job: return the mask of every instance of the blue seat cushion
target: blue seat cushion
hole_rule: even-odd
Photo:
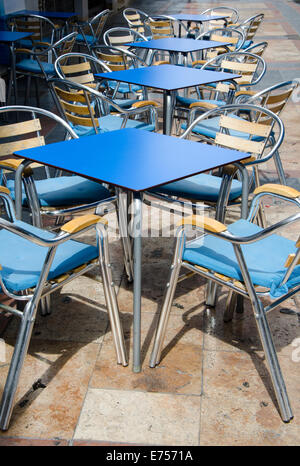
[[[47,247],[40,246],[35,244],[30,241],[8,231],[4,229],[0,231],[0,262],[2,266],[0,273],[5,285],[9,291],[13,291],[18,292],[36,286],[48,249]],[[78,242],[79,241],[70,240],[58,246],[56,252],[48,277],[52,279],[71,270],[72,269],[98,257],[98,248],[94,246]],[[21,221],[17,221],[15,225],[23,226],[28,230],[41,236],[45,239],[55,237],[54,233],[39,229]]]
[[[281,281],[287,269],[283,266],[289,254],[296,252],[295,242],[278,235],[274,234],[268,237],[250,244],[246,244],[241,246],[250,275],[253,283],[270,289],[270,295],[273,299],[286,293],[291,288],[300,283],[300,266],[296,266],[286,285],[279,287]],[[241,272],[231,243],[215,237],[211,235],[206,235],[189,243],[185,249],[183,255],[184,260],[238,280],[243,280]],[[242,219],[228,226],[228,231],[234,235],[243,237],[254,234],[262,230],[260,227]]]
[[[24,59],[16,63],[16,70],[26,72],[34,73],[38,74],[42,74],[42,72],[41,68],[39,64],[36,60],[28,59]],[[44,70],[47,75],[55,75],[55,71],[53,63],[43,62],[42,61],[42,65]]]
[[[41,206],[69,206],[90,203],[110,197],[110,193],[104,186],[99,183],[88,180],[79,176],[63,176],[58,177],[36,180],[35,183]],[[7,186],[11,191],[11,195],[14,200],[14,180],[8,180]],[[25,192],[23,189],[22,196],[22,201],[23,205],[28,205],[28,204]]]
[[[253,43],[253,41],[251,40],[246,40],[242,46],[241,48],[242,50],[247,48],[251,46]],[[239,40],[237,44],[237,49],[240,46],[241,42],[241,40]]]
[[[85,39],[86,39],[87,42],[90,46],[98,41],[91,35],[86,35],[85,33],[85,38],[84,40],[84,38],[82,34],[78,34],[76,37],[76,41],[79,42],[83,42],[85,43]]]
[[[118,91],[116,92],[123,94],[133,92],[137,92],[142,90],[142,87],[137,85],[132,84],[130,85],[127,83],[121,83],[114,81],[107,81],[109,82],[105,82],[105,83],[110,89],[115,90],[115,89],[119,83]]]
[[[176,96],[176,100],[177,104],[179,104],[185,107],[189,107],[189,105],[195,102],[204,102],[214,104],[218,106],[221,106],[226,104],[226,102],[220,100],[208,99],[191,98],[177,95],[179,96]]]
[[[99,125],[98,133],[102,133],[116,130],[121,129],[121,125],[123,120],[123,118],[113,115],[107,115],[99,118],[98,117]],[[142,121],[128,119],[126,124],[126,128],[138,128],[149,131],[155,131],[155,124],[148,124]],[[95,134],[95,131],[93,127],[88,127],[80,125],[74,125],[70,123],[70,125],[74,130],[78,136],[87,136]]]
[[[212,201],[216,202],[218,198],[221,184],[223,178],[207,174],[201,174],[170,183],[150,190],[152,192],[160,193],[194,200]],[[237,180],[232,180],[232,184],[229,196],[229,200],[231,201],[241,196],[242,192],[242,183]]]
[[[197,133],[210,138],[215,139],[216,135],[220,130],[219,121],[220,123],[220,116],[215,116],[217,117],[208,118],[204,120],[197,125],[193,128],[192,132]],[[229,130],[229,134],[232,136],[239,137],[247,139],[249,138],[249,134],[234,130]],[[263,139],[262,137],[253,135],[252,140],[255,141],[262,141]],[[239,119],[244,121],[244,119],[233,114],[231,115],[227,115],[233,118]],[[185,130],[188,124],[184,123],[180,127]]]

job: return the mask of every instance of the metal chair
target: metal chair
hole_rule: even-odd
[[[135,8],[125,8],[123,12],[123,16],[127,23],[129,28],[135,30],[140,33],[148,39],[152,38],[151,30],[145,26],[145,21],[149,19],[149,15],[143,11],[140,10]]]
[[[245,41],[242,47],[244,49],[248,48],[249,46],[253,44],[253,39],[256,34],[258,29],[262,22],[264,18],[264,14],[260,13],[250,17],[243,21],[243,22],[231,24],[230,27],[234,27],[235,28],[239,27],[240,28],[244,31],[245,35]]]
[[[255,189],[255,194],[248,217],[244,220],[239,220],[227,226],[222,223],[206,217],[196,216],[183,218],[176,234],[176,245],[163,305],[157,328],[153,349],[150,361],[150,367],[154,367],[160,362],[164,336],[166,332],[167,323],[181,267],[187,268],[187,273],[180,277],[180,281],[195,273],[228,289],[230,295],[234,294],[250,300],[279,408],[283,422],[289,422],[293,416],[267,318],[268,313],[289,298],[294,297],[300,289],[300,269],[298,265],[300,256],[299,239],[294,242],[276,233],[280,228],[287,226],[300,219],[300,213],[296,213],[264,229],[257,226],[254,222],[263,196],[272,196],[293,203],[300,208],[300,192],[287,186],[268,184]],[[186,235],[188,226],[190,231],[191,227],[198,232],[197,238],[187,241]],[[225,323],[232,319],[232,314],[224,314]],[[262,299],[268,296],[270,304],[264,305]]]
[[[206,15],[215,16],[226,15],[226,18],[222,19],[212,20],[204,23],[204,27],[206,27],[208,31],[212,29],[219,28],[227,27],[229,25],[238,23],[239,19],[239,15],[238,11],[234,8],[226,6],[218,6],[220,7],[215,7],[204,10],[201,14]]]
[[[139,128],[150,131],[154,131],[158,128],[156,107],[159,105],[155,102],[149,101],[139,101],[133,104],[131,108],[127,109],[119,107],[115,102],[100,92],[78,83],[60,79],[53,79],[52,84],[63,112],[66,120],[78,136],[83,136],[121,129],[125,127]],[[148,120],[136,119],[142,115]],[[112,110],[117,112],[117,115],[111,114]]]
[[[19,379],[29,345],[39,303],[42,299],[46,299],[54,292],[60,289],[67,283],[85,273],[90,271],[99,266],[101,270],[105,297],[118,364],[127,365],[127,359],[122,328],[119,315],[117,301],[112,279],[105,220],[97,215],[85,215],[63,225],[58,233],[49,232],[32,226],[27,223],[17,220],[14,211],[14,206],[7,188],[0,186],[0,198],[5,208],[8,219],[0,218],[0,264],[0,284],[1,292],[24,306],[23,311],[0,304],[0,308],[20,319],[20,326],[0,405],[0,427],[3,431],[8,429]],[[93,229],[97,242],[97,247],[87,244],[78,240],[78,236],[88,232]]]
[[[223,71],[240,75],[240,78],[237,78],[230,82],[213,83],[208,85],[194,88],[198,97],[192,97],[181,95],[177,92],[175,108],[178,120],[184,119],[185,115],[197,107],[199,111],[205,112],[209,109],[224,105],[234,101],[236,93],[243,90],[247,91],[251,89],[259,83],[265,74],[266,70],[266,63],[262,57],[244,51],[242,52],[229,52],[214,57],[205,62],[200,69],[205,70]],[[182,126],[183,129],[187,128],[185,123]]]
[[[283,141],[284,135],[284,127],[280,118],[268,109],[252,104],[232,104],[212,109],[196,118],[196,108],[191,113],[187,130],[179,137],[183,138],[196,137],[200,141],[242,151],[250,156],[241,163],[224,167],[219,173],[209,174],[201,174],[152,189],[148,194],[173,203],[178,199],[181,204],[183,200],[198,203],[203,202],[216,210],[216,219],[222,222],[224,221],[227,207],[232,204],[241,203],[241,218],[246,218],[248,210],[248,194],[251,187],[260,185],[259,166],[273,158],[279,157],[278,151]],[[247,112],[247,118],[242,118],[243,112]],[[277,172],[281,183],[281,171]],[[248,168],[252,174],[249,180]],[[239,172],[239,180],[234,178]]]
[[[248,52],[253,53],[262,57],[268,45],[268,42],[264,41],[263,42],[255,43],[254,43],[243,50],[246,52]]]
[[[49,79],[55,75],[54,63],[49,63],[48,59],[50,54],[53,61],[60,55],[71,52],[74,45],[77,33],[73,32],[62,38],[50,46],[41,50],[31,50],[24,48],[19,48],[15,49],[15,54],[21,54],[21,59],[16,62],[16,74],[18,75],[27,76],[27,87],[25,95],[25,103],[27,103],[29,95],[31,78],[34,78],[36,87],[36,94],[37,106],[40,106],[39,92],[37,80],[42,79],[48,84]],[[29,58],[23,58],[24,54],[29,56]]]
[[[0,169],[4,171],[2,175],[2,184],[9,188],[12,198],[15,202],[17,219],[21,220],[25,210],[30,210],[33,225],[41,228],[43,223],[42,218],[47,216],[56,220],[55,228],[64,217],[92,209],[96,209],[101,202],[105,201],[115,202],[115,198],[106,187],[99,183],[88,180],[78,176],[67,176],[60,173],[53,173],[47,168],[18,159],[10,158],[14,151],[43,145],[47,143],[56,142],[50,132],[49,138],[45,129],[55,127],[59,140],[78,137],[72,128],[60,117],[46,110],[33,107],[16,106],[0,107],[0,114],[12,115],[14,122],[17,116],[24,121],[0,126],[0,137],[4,142],[0,146]]]
[[[8,24],[12,31],[27,32],[32,34],[28,40],[24,39],[18,42],[20,47],[31,48],[37,46],[44,46],[48,47],[53,44],[57,35],[57,29],[54,24],[51,20],[41,15],[31,14],[24,14],[20,15],[17,15],[9,18]]]
[[[87,21],[82,23],[77,23],[78,34],[76,38],[76,43],[80,46],[84,45],[87,49],[91,55],[91,50],[92,46],[99,45],[101,44],[104,27],[111,12],[108,8]]]

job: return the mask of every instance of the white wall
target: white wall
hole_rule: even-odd
[[[4,0],[3,3],[4,10],[4,14],[12,13],[16,11],[21,10],[25,8],[25,0]]]

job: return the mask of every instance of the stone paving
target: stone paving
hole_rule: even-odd
[[[16,397],[16,403],[9,430],[0,434],[0,445],[168,445],[173,446],[196,445],[298,445],[300,434],[300,363],[292,361],[293,343],[300,335],[300,319],[293,301],[289,300],[269,316],[269,320],[295,416],[288,425],[280,419],[251,309],[246,303],[244,314],[236,314],[232,322],[224,324],[222,317],[227,294],[221,289],[216,309],[207,309],[204,303],[205,283],[200,277],[193,277],[179,284],[173,304],[161,364],[152,370],[147,366],[173,249],[173,239],[164,237],[143,238],[142,344],[143,370],[138,374],[132,373],[132,286],[127,284],[122,265],[122,254],[119,240],[111,235],[110,242],[114,277],[130,361],[128,368],[116,365],[112,340],[100,278],[94,274],[80,278],[65,287],[53,297],[53,313],[47,317],[38,316]],[[267,40],[269,45],[265,54],[268,70],[260,88],[288,79],[300,78],[300,5],[292,1],[239,2],[193,2],[168,0],[152,2],[141,0],[131,4],[150,13],[173,14],[180,11],[198,13],[211,6],[227,4],[237,8],[243,19],[260,12],[265,13],[265,19],[255,41]],[[300,137],[297,125],[300,114],[300,103],[291,101],[282,115],[286,130],[286,136],[280,152],[289,185],[299,188],[299,165],[297,157]],[[265,207],[269,223],[293,210],[284,204],[270,200]],[[12,320],[2,337],[6,340],[7,358],[9,362],[17,329],[16,321]],[[271,162],[262,172],[264,181],[277,180],[274,167]],[[5,380],[8,364],[0,363],[0,384]],[[286,233],[292,237],[298,237],[294,227]],[[156,211],[152,213],[159,222],[160,213]],[[228,220],[238,216],[236,210]],[[108,215],[109,220],[113,222],[113,214]],[[144,206],[145,213],[149,213],[148,207]]]

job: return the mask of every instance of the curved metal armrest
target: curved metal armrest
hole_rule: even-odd
[[[51,44],[42,51],[39,51],[39,52],[24,48],[18,48],[13,51],[16,53],[28,53],[37,57],[46,55],[51,51],[55,49],[62,43],[66,42],[65,41],[77,36],[78,34],[77,32],[73,32],[55,42],[54,44]]]

